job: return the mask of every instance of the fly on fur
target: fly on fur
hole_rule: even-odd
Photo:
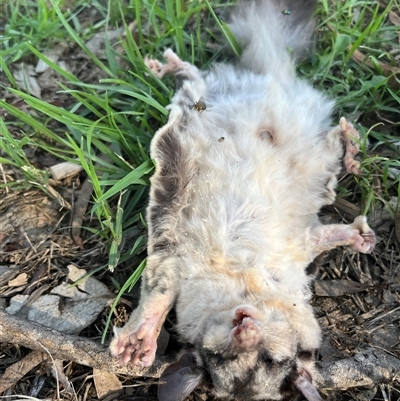
[[[199,112],[200,113],[207,110],[207,106],[203,99],[204,98],[200,98],[199,100],[192,105],[193,109]]]

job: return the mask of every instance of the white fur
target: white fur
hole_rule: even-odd
[[[342,164],[344,139],[348,166],[355,171],[358,166],[353,157],[358,149],[348,138],[357,132],[344,118],[340,127],[331,127],[332,101],[295,76],[292,58],[286,52],[286,47],[295,46],[294,57],[300,57],[308,44],[309,33],[299,34],[312,26],[306,15],[301,23],[302,9],[298,15],[298,24],[293,28],[281,13],[282,1],[250,2],[250,8],[234,21],[234,29],[246,28],[241,39],[248,42],[239,66],[216,64],[208,73],[201,73],[194,67],[182,61],[170,50],[166,50],[167,65],[148,59],[148,67],[159,77],[172,72],[183,84],[171,101],[169,122],[156,133],[151,146],[151,156],[156,162],[156,171],[153,177],[148,212],[149,236],[149,257],[143,280],[141,304],[123,330],[118,332],[110,347],[114,355],[119,355],[123,363],[130,359],[135,365],[140,358],[147,366],[155,356],[155,347],[151,347],[166,314],[176,300],[177,328],[181,341],[194,345],[197,367],[209,369],[216,397],[228,398],[234,396],[236,381],[242,379],[253,393],[252,399],[281,399],[280,387],[294,368],[300,377],[311,377],[314,368],[312,353],[320,344],[320,330],[309,302],[311,294],[305,269],[318,253],[344,244],[363,252],[370,252],[374,245],[374,237],[365,220],[359,217],[352,226],[338,225],[322,226],[317,215],[321,207],[334,201],[336,180]],[[242,328],[243,319],[248,319],[252,331],[243,350],[236,335]],[[222,355],[223,362],[215,363],[209,352]],[[205,102],[207,110],[199,110],[195,106],[200,100]],[[259,16],[256,5],[264,12],[265,21]],[[246,383],[254,371],[254,380]],[[192,380],[201,380],[196,372]],[[169,379],[179,381],[179,374]],[[264,363],[265,354],[272,359]]]

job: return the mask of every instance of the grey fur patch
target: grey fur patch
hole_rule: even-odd
[[[214,389],[215,394],[219,397],[234,399],[238,401],[243,401],[263,399],[281,399],[281,384],[287,379],[288,380],[296,366],[295,361],[289,359],[281,361],[274,361],[269,354],[268,349],[262,348],[258,352],[255,364],[249,362],[245,368],[241,362],[246,360],[246,356],[244,353],[240,359],[239,354],[225,352],[214,352],[204,349],[200,351],[200,358],[206,370],[209,383]],[[280,380],[276,380],[279,376]],[[254,359],[250,357],[249,360]]]
[[[184,190],[188,180],[187,165],[186,158],[179,140],[176,133],[172,130],[168,130],[159,137],[155,147],[155,156],[157,164],[156,172],[152,179],[151,202],[147,212],[150,231],[150,239],[153,247],[152,251],[166,251],[169,247],[173,247],[173,243],[165,234],[168,217],[174,213],[180,204],[180,199]]]
[[[185,173],[185,163],[181,145],[175,134],[171,131],[167,131],[158,139],[157,146],[159,169],[157,174],[153,182],[153,187],[154,189],[152,194],[153,198],[157,204],[164,207],[164,209],[170,207],[182,192]]]

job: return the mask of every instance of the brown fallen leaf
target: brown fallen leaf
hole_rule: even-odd
[[[368,336],[368,343],[372,346],[376,346],[384,348],[389,348],[393,347],[397,344],[399,340],[400,330],[395,324],[391,325],[387,324],[383,327],[379,327],[371,332]]]
[[[369,285],[359,283],[355,281],[342,279],[337,279],[335,280],[315,280],[314,285],[315,295],[323,297],[336,297],[354,293],[360,292],[370,287]]]
[[[16,287],[23,286],[27,284],[27,274],[25,273],[21,273],[14,279],[9,281],[8,284],[9,287]]]
[[[84,169],[81,165],[71,162],[61,162],[50,167],[49,171],[52,176],[54,180],[60,180],[77,174]]]
[[[120,381],[116,375],[112,373],[102,371],[94,368],[93,371],[93,378],[96,389],[98,399],[101,400],[107,397],[108,398],[111,394],[115,394],[115,395],[119,394],[123,391],[123,387]]]
[[[24,357],[10,366],[6,368],[4,372],[1,377],[0,384],[0,394],[9,388],[13,386],[24,376],[31,370],[41,363],[50,357],[42,351],[32,351]]]
[[[393,88],[398,89],[400,88],[399,82],[394,75],[400,75],[400,67],[390,65],[382,62],[378,62],[378,64],[382,70],[384,76],[390,76],[389,83]],[[375,69],[376,65],[369,60],[367,56],[360,51],[356,49],[352,54],[352,58],[360,64],[364,64],[371,68]],[[351,48],[351,44],[347,48],[349,51]]]
[[[74,208],[72,216],[72,222],[71,235],[76,244],[82,249],[83,247],[83,242],[80,236],[82,225],[87,208],[92,196],[93,190],[93,186],[88,176],[81,188],[79,196],[74,205]]]
[[[361,63],[365,63],[368,67],[373,68],[375,68],[375,64],[368,60],[368,56],[364,55],[362,52],[357,49],[353,52],[352,56],[357,62]],[[394,66],[381,62],[378,63],[383,72],[385,76],[388,76],[392,74],[400,74],[400,67]],[[350,50],[352,46],[350,44],[346,49]]]
[[[397,26],[400,26],[400,16],[399,16],[393,11],[389,11],[389,18],[392,23]],[[400,35],[400,32],[399,33]]]

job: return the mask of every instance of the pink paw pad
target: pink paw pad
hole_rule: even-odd
[[[164,75],[163,70],[163,64],[157,60],[151,58],[147,56],[146,56],[144,60],[144,62],[147,67],[152,73],[160,78]]]
[[[167,64],[163,64],[159,61],[150,57],[146,56],[144,62],[148,69],[155,75],[161,79],[164,75],[176,73],[176,72],[185,68],[188,63],[184,63],[172,50],[168,49],[164,54],[165,59],[167,60]]]
[[[134,367],[139,365],[143,367],[148,367],[154,362],[157,345],[157,333],[153,325],[145,322],[136,330],[127,331],[120,328],[114,328],[114,332],[115,336],[111,342],[110,347],[110,352],[112,356],[119,359],[120,366],[124,366],[129,363]]]
[[[353,250],[363,253],[367,254],[372,252],[375,246],[376,242],[375,234],[372,229],[368,226],[367,221],[365,216],[358,216],[350,226],[358,231],[354,238],[354,242],[351,246]]]

